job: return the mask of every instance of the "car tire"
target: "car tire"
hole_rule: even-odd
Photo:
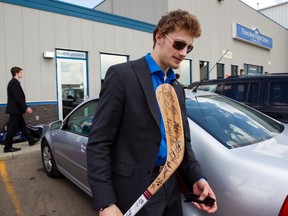
[[[47,141],[45,140],[44,140],[41,145],[41,149],[42,163],[45,171],[48,176],[52,178],[56,178],[62,176],[62,175],[57,168],[54,157],[52,153],[51,149]]]

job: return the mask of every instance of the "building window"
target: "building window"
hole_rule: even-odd
[[[217,79],[220,79],[224,77],[224,64],[221,63],[217,63]]]
[[[192,69],[192,60],[186,59],[184,59],[181,63],[179,69],[175,70],[175,73],[178,73],[180,75],[179,82],[185,86],[189,86],[192,82],[192,75],[191,77],[192,72],[191,67]]]
[[[236,65],[231,65],[231,76],[237,76],[238,74],[238,66]]]
[[[106,73],[109,67],[116,64],[127,62],[129,59],[129,57],[125,55],[110,54],[102,53],[100,55],[101,73],[101,82],[102,84],[105,78],[106,74]]]
[[[200,72],[200,80],[204,80],[202,79],[208,80],[209,78],[208,70],[209,68],[209,62],[205,61],[201,61],[199,62]]]
[[[244,64],[244,73],[248,75],[263,74],[263,66],[254,65],[248,64]]]

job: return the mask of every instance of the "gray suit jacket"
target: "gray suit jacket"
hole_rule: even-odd
[[[141,194],[147,189],[158,152],[161,139],[160,126],[160,114],[150,72],[145,57],[137,60],[113,66],[108,69],[101,91],[99,104],[94,119],[87,147],[87,157],[88,177],[93,196],[93,206],[95,210],[115,202],[122,212],[125,213]],[[182,114],[185,133],[186,146],[184,159],[179,168],[184,175],[189,178],[191,184],[203,176],[200,166],[196,160],[190,144],[190,136],[185,107],[185,97],[182,85],[175,81],[173,85],[178,96]]]

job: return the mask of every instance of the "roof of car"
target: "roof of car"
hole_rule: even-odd
[[[200,91],[194,92],[193,90],[189,89],[185,89],[186,98],[187,97],[193,97],[200,96],[215,95],[219,95],[217,94],[212,92],[206,91]]]
[[[230,76],[228,77],[229,79],[234,78],[258,78],[273,77],[283,77],[283,76],[287,77],[288,75],[288,73],[266,73],[262,74],[254,74],[244,75]]]
[[[203,83],[218,83],[224,81],[224,82],[228,82],[242,80],[266,79],[271,79],[271,77],[278,78],[288,77],[288,73],[263,73],[265,74],[249,75],[243,75],[231,76],[226,78],[214,79],[209,80],[197,81],[193,82],[189,87],[194,86],[200,83],[201,81],[201,85]]]

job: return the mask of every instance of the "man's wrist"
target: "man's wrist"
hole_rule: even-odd
[[[113,205],[115,204],[113,203],[110,204],[99,209],[99,211],[102,211],[107,208],[112,206]]]

